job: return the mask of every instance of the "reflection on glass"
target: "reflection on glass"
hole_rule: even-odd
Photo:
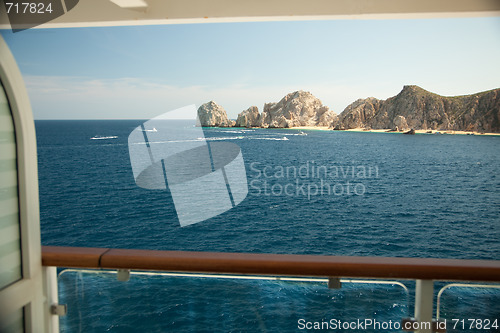
[[[439,291],[437,295],[437,311],[436,315],[438,319],[447,320],[447,331],[452,333],[457,332],[498,332],[500,328],[500,320],[498,308],[498,304],[500,304],[500,284],[470,284],[454,283],[443,286]]]
[[[22,308],[15,311],[12,313],[2,321],[0,323],[0,332],[3,333],[21,333],[25,332],[24,327],[24,308]]]

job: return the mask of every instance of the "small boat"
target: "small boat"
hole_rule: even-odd
[[[306,133],[302,131],[301,131],[297,134],[303,136],[307,136],[307,133]]]
[[[94,140],[98,140],[111,139],[115,139],[119,137],[117,136],[99,136],[97,135],[89,139]]]
[[[289,140],[285,135],[282,139],[282,140],[287,141]]]
[[[148,132],[157,132],[157,130],[154,126],[154,128],[149,130],[150,129],[146,129],[143,131]]]

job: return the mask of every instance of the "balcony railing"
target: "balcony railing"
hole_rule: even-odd
[[[196,272],[242,274],[328,277],[380,278],[399,279],[460,281],[479,281],[500,282],[500,261],[416,258],[359,257],[337,256],[267,254],[166,251],[119,249],[42,246],[42,265],[49,266],[80,268],[150,270],[181,272]]]
[[[42,263],[45,269],[47,295],[50,304],[57,305],[57,278],[55,267],[96,269],[101,270],[118,270],[118,279],[127,279],[131,271],[152,271],[190,273],[214,274],[245,275],[243,276],[304,277],[323,278],[331,288],[340,287],[340,278],[348,278],[416,280],[415,291],[415,316],[407,320],[414,322],[430,323],[433,319],[434,293],[434,281],[500,282],[500,261],[412,258],[358,257],[332,256],[239,253],[165,251],[93,248],[60,247],[44,246],[42,250]],[[58,331],[57,316],[53,317],[52,331]],[[480,284],[476,286],[498,288],[496,284]],[[432,328],[424,328],[417,332],[432,332]],[[53,313],[57,313],[56,305]]]

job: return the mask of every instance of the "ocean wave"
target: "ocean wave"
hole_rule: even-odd
[[[279,141],[288,141],[289,139],[285,136],[281,137],[278,137],[280,138],[274,137],[256,137],[250,139],[258,140],[262,140]]]
[[[213,141],[230,140],[238,140],[245,139],[245,137],[243,136],[230,136],[226,137],[207,137],[206,140],[209,141]]]
[[[176,140],[154,141],[149,141],[149,144],[153,144],[176,143],[195,142],[208,141],[213,141],[236,140],[241,140],[245,139],[252,140],[258,140],[281,141],[286,141],[290,140],[285,136],[281,137],[256,137],[234,136],[228,136],[226,137],[210,137],[204,138],[200,137],[195,139],[183,140]],[[145,145],[145,142],[136,142],[130,144],[137,145]]]
[[[103,140],[116,139],[119,137],[117,136],[104,136],[94,135],[96,136],[89,138],[92,140]]]
[[[147,143],[151,144],[156,144],[171,143],[175,143],[194,142],[204,141],[204,138],[196,138],[198,139],[179,140],[174,140],[156,141],[150,141]],[[137,145],[145,145],[146,143],[147,142],[141,141],[143,142],[136,142],[130,144]]]

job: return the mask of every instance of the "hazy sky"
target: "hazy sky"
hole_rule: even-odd
[[[261,111],[265,102],[277,102],[288,93],[299,89],[309,91],[338,114],[355,99],[372,96],[383,99],[396,95],[405,84],[413,84],[442,95],[462,95],[500,87],[500,17],[490,18],[388,20],[353,20],[235,23],[63,29],[32,29],[16,33],[4,30],[2,34],[17,60],[27,86],[35,119],[77,119],[150,118],[168,111],[191,104],[198,106],[212,99],[227,109],[230,119],[253,104]]]

